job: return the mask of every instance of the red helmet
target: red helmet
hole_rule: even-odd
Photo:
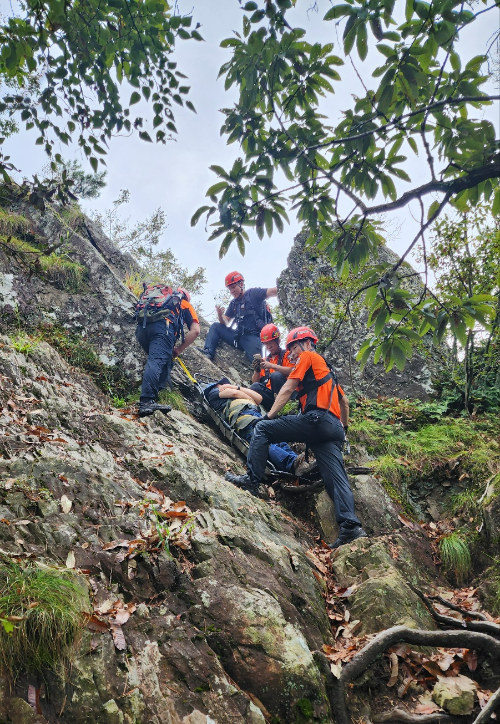
[[[309,339],[315,344],[319,341],[314,331],[310,328],[305,326],[301,326],[291,330],[288,335],[286,341],[286,346],[288,350],[289,345],[295,342],[302,340]]]
[[[178,287],[177,290],[179,292],[183,295],[187,302],[190,302],[191,296],[190,298],[190,293],[185,289],[181,287]]]
[[[275,324],[272,323],[265,325],[262,329],[260,333],[260,337],[262,344],[280,338],[280,332],[278,328]]]
[[[239,272],[235,271],[234,271],[230,273],[225,277],[225,286],[227,287],[235,283],[240,282],[244,282],[244,277]]]

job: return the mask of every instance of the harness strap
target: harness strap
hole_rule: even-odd
[[[335,380],[332,387],[332,391],[337,383],[335,374],[331,370],[328,374],[318,380],[315,380],[303,387],[303,390],[297,394],[297,397],[300,398],[316,390],[321,386],[327,383],[331,379]]]
[[[286,350],[280,349],[279,352],[277,365],[282,366],[283,360],[286,353]],[[271,372],[269,368],[261,379],[261,383],[266,385],[270,378]]]

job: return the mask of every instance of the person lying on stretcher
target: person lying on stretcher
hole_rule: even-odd
[[[256,422],[263,417],[259,407],[263,397],[258,393],[248,388],[231,384],[227,377],[223,377],[219,381],[208,386],[205,390],[204,395],[209,405],[220,414],[229,425],[241,438],[248,442],[251,440]],[[269,460],[277,470],[295,474],[299,477],[307,472],[311,466],[304,462],[304,455],[297,455],[286,442],[281,442],[270,445],[269,452]]]

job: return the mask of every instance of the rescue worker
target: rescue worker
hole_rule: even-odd
[[[343,391],[323,357],[315,351],[317,336],[311,328],[303,326],[292,330],[288,335],[286,347],[294,366],[279,393],[270,411],[256,426],[247,457],[248,474],[236,476],[229,473],[225,476],[229,481],[251,491],[257,489],[263,475],[269,445],[283,440],[306,443],[314,453],[327,492],[334,502],[336,519],[340,529],[339,536],[330,546],[332,550],[366,535],[354,510],[354,499],[343,463],[342,450],[348,425],[349,405]],[[296,390],[302,407],[299,415],[276,416]]]
[[[227,378],[223,377],[219,381],[208,386],[204,392],[206,400],[211,407],[222,415],[241,438],[249,442],[253,435],[256,421],[263,418],[259,408],[262,400],[261,395],[251,389],[231,384]],[[303,454],[297,455],[286,442],[269,445],[269,460],[277,470],[295,474],[299,476],[310,469],[309,465],[305,463]],[[257,495],[257,489],[252,492]]]
[[[243,351],[250,362],[254,361],[253,356],[261,351],[260,331],[269,320],[270,315],[265,302],[267,298],[277,295],[277,288],[251,288],[245,291],[244,284],[244,277],[237,271],[228,274],[225,278],[225,284],[233,298],[229,304],[225,312],[221,306],[215,306],[219,321],[211,325],[205,340],[203,353],[213,360],[219,339]],[[229,327],[232,320],[236,320],[236,330]]]
[[[271,409],[276,395],[285,383],[293,365],[290,360],[288,352],[280,347],[280,332],[276,324],[270,323],[263,327],[260,334],[261,341],[269,354],[263,359],[260,354],[254,356],[253,364],[254,370],[251,388],[262,395],[262,405],[267,412]]]
[[[148,355],[143,377],[138,412],[139,417],[151,416],[156,410],[167,414],[171,409],[170,405],[157,404],[158,393],[169,383],[173,358],[181,354],[198,336],[200,332],[199,318],[190,302],[190,294],[184,289],[179,287],[176,292],[181,298],[178,311],[167,309],[158,313],[159,318],[144,324],[140,320],[136,328],[136,339]],[[174,347],[182,325],[186,326],[188,330],[180,344]]]

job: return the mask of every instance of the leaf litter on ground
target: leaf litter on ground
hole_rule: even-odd
[[[413,650],[411,646],[401,643],[389,648],[385,654],[388,673],[386,684],[400,700],[407,695],[411,685],[415,684],[425,689],[424,694],[403,703],[414,714],[432,714],[441,710],[432,700],[430,696],[433,687],[439,676],[455,677],[461,674],[469,676],[476,670],[478,662],[477,653],[470,649],[437,647],[431,654]],[[323,645],[323,651],[330,664],[331,671],[336,678],[340,677],[343,665],[349,662],[376,634],[360,636],[355,635],[363,623],[359,620],[351,621],[348,606],[350,597],[356,590],[358,586],[342,587],[337,583],[331,561],[331,551],[322,541],[305,554],[314,567],[313,573],[325,583],[324,596],[326,608],[332,631],[333,643]],[[468,611],[481,612],[491,621],[500,622],[482,610],[475,587],[436,591],[436,595]],[[493,692],[478,687],[477,694],[480,707],[484,708]],[[457,617],[457,623],[463,619],[461,613],[447,608],[442,604],[445,614]],[[439,605],[432,602],[437,611]]]

